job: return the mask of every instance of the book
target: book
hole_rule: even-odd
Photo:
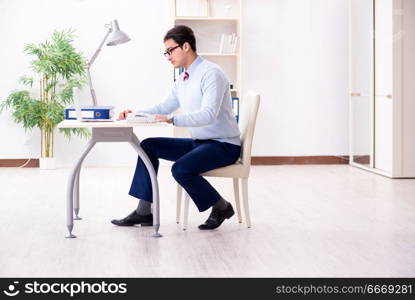
[[[232,97],[232,106],[235,117],[237,122],[239,122],[239,98],[237,97]]]
[[[235,35],[234,38],[232,46],[232,53],[236,53],[237,51],[238,36]]]
[[[218,52],[221,53],[223,53],[224,49],[225,35],[226,34],[222,34],[221,37],[220,41],[219,50]]]
[[[222,34],[221,37],[219,48],[219,53],[236,53],[238,38],[238,37],[235,32],[231,34]]]
[[[89,121],[87,120],[96,121],[111,121],[113,117],[114,113],[114,106],[81,106],[80,111],[74,107],[69,107],[65,109],[65,120],[75,120],[79,119],[83,121]]]

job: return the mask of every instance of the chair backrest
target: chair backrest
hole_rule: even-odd
[[[260,101],[260,95],[254,92],[249,92],[245,98],[241,101],[240,105],[239,128],[241,135],[241,143],[242,147],[241,152],[241,160],[243,165],[251,165],[251,151],[253,138]]]

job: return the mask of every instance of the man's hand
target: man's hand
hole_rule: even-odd
[[[118,119],[121,120],[125,120],[127,116],[128,113],[132,113],[132,111],[128,109],[123,111],[119,114],[119,115]]]
[[[172,123],[171,117],[170,119],[168,115],[162,115],[156,114],[155,117],[158,122],[161,122]]]

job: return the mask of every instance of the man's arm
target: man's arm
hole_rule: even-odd
[[[179,102],[177,96],[177,83],[175,83],[170,93],[163,102],[153,107],[138,110],[134,113],[138,113],[142,112],[150,114],[156,114],[156,118],[158,121],[171,123],[170,119],[166,117],[166,120],[163,118],[158,117],[161,116],[165,114],[169,114],[176,110],[179,106]],[[119,114],[119,120],[125,120],[128,114],[133,112],[129,109],[126,109]]]
[[[137,112],[142,112],[152,114],[156,114],[167,115],[173,112],[174,111],[179,107],[179,103],[177,95],[177,83],[175,83],[170,93],[163,102],[159,104],[152,107],[143,109],[137,110]]]
[[[221,73],[214,69],[208,71],[203,78],[201,83],[203,95],[201,109],[195,112],[181,114],[174,116],[173,121],[175,126],[190,127],[198,127],[205,126],[214,122],[218,116],[222,103],[224,93],[226,88],[228,88],[228,83],[225,77]]]

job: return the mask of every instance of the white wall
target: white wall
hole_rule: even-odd
[[[245,31],[244,48],[245,55],[244,70],[245,74],[243,82],[244,90],[255,89],[261,93],[262,100],[255,139],[254,155],[263,156],[344,155],[348,153],[348,0],[281,0],[277,1],[257,0],[246,2],[245,13]]]
[[[253,152],[256,156],[339,155],[348,154],[348,119],[347,88],[348,84],[347,21],[347,0],[244,0],[244,60],[243,90],[255,89],[260,92],[262,99]],[[22,51],[25,44],[31,42],[41,42],[50,37],[54,29],[74,28],[78,36],[75,44],[88,58],[92,55],[105,33],[104,23],[117,17],[122,29],[130,35],[132,41],[121,46],[104,48],[93,67],[92,74],[95,88],[100,104],[113,104],[120,110],[127,107],[133,108],[150,105],[159,101],[167,94],[171,85],[171,68],[162,55],[163,50],[162,37],[172,24],[172,1],[93,0],[0,0],[0,34],[7,43],[2,43],[0,54],[2,65],[0,69],[0,100],[5,98],[17,85],[17,80],[21,75],[30,73],[29,59]],[[27,132],[13,122],[7,112],[0,115],[0,159],[11,158],[39,157],[39,131]],[[119,144],[97,145],[85,161],[85,165],[100,166],[133,165],[137,159],[129,145]],[[69,142],[60,135],[56,137],[55,153],[60,166],[70,166],[86,141],[74,138]],[[143,131],[139,136],[170,135],[170,131],[161,128]],[[87,104],[88,94],[83,92],[82,101]]]
[[[49,37],[55,29],[75,29],[78,36],[76,43],[77,48],[81,50],[87,58],[91,57],[106,33],[105,23],[115,18],[119,21],[121,29],[130,34],[131,42],[115,47],[105,47],[100,54],[92,67],[93,80],[99,103],[115,105],[118,109],[149,106],[163,98],[168,92],[171,85],[170,76],[172,70],[163,55],[164,47],[162,40],[164,34],[172,25],[171,15],[172,5],[171,1],[142,1],[124,0],[120,1],[104,0],[1,0],[0,5],[0,34],[8,41],[0,46],[0,55],[3,66],[0,70],[0,99],[4,99],[10,91],[17,87],[17,80],[21,75],[30,72],[29,58],[22,51],[27,42],[42,42]],[[3,144],[0,150],[0,158],[13,158],[38,157],[40,152],[39,131],[35,130],[31,133],[25,133],[21,126],[14,124],[6,114],[1,114],[0,119],[0,140],[9,142]],[[96,146],[86,160],[84,165],[130,165],[137,160],[130,145],[117,143]],[[70,165],[79,154],[85,141],[75,137],[69,142],[59,133],[56,138],[55,153],[59,165]],[[145,130],[144,135],[169,133]],[[82,100],[88,105],[88,93],[82,93]]]

